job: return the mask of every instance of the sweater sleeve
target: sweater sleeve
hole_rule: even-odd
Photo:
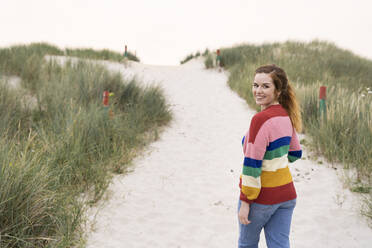
[[[244,155],[243,168],[242,173],[240,177],[240,200],[251,203],[257,198],[260,192],[261,188],[261,175],[262,161],[266,152],[266,148],[269,143],[269,136],[268,131],[265,127],[260,119],[254,116],[251,122],[249,131],[246,136],[244,142],[243,147]]]
[[[302,152],[300,144],[299,139],[295,130],[293,128],[293,131],[290,143],[288,155],[288,160],[289,162],[293,162],[301,158],[302,156]]]

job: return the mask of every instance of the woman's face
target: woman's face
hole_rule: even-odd
[[[254,78],[254,80],[252,90],[254,98],[257,104],[261,106],[261,110],[262,110],[273,104],[278,104],[277,96],[275,86],[273,81],[269,74],[265,73],[257,73]]]

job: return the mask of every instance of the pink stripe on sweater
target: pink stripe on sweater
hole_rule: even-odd
[[[269,129],[270,130],[269,134],[269,142],[272,142],[280,138],[287,136],[292,137],[293,129],[290,119],[288,116],[279,116],[277,117],[273,117],[271,118],[267,121],[265,123],[261,128]]]
[[[293,128],[292,127],[291,122],[288,116],[280,116],[276,117],[273,117],[268,120],[262,125],[257,134],[255,140],[254,144],[248,142],[249,139],[247,138],[245,139],[243,149],[245,158],[247,157],[258,160],[262,160],[266,151],[266,149],[269,143],[283,137],[288,136],[292,137]],[[249,131],[246,136],[248,137]]]
[[[297,151],[301,150],[301,148],[297,134],[294,130],[293,133],[293,134],[291,139],[289,151]]]
[[[262,160],[266,151],[266,145],[265,148],[260,147],[255,144],[249,143],[248,143],[244,150],[244,156],[250,158],[258,160]]]

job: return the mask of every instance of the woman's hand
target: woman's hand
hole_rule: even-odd
[[[246,225],[250,224],[251,223],[248,219],[249,211],[250,211],[250,207],[249,203],[245,202],[246,201],[241,201],[241,206],[238,214],[238,218],[241,224]]]

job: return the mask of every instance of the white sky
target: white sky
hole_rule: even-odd
[[[0,0],[0,46],[3,47],[15,44],[45,41],[60,47],[83,47],[99,49],[108,48],[122,53],[126,43],[130,52],[135,51],[143,63],[150,64],[175,65],[187,55],[198,50],[203,52],[207,47],[212,50],[222,47],[228,47],[242,43],[256,43],[292,40],[309,41],[316,38],[334,42],[340,47],[349,49],[362,56],[372,59],[372,1],[367,0],[204,0],[60,0]]]

